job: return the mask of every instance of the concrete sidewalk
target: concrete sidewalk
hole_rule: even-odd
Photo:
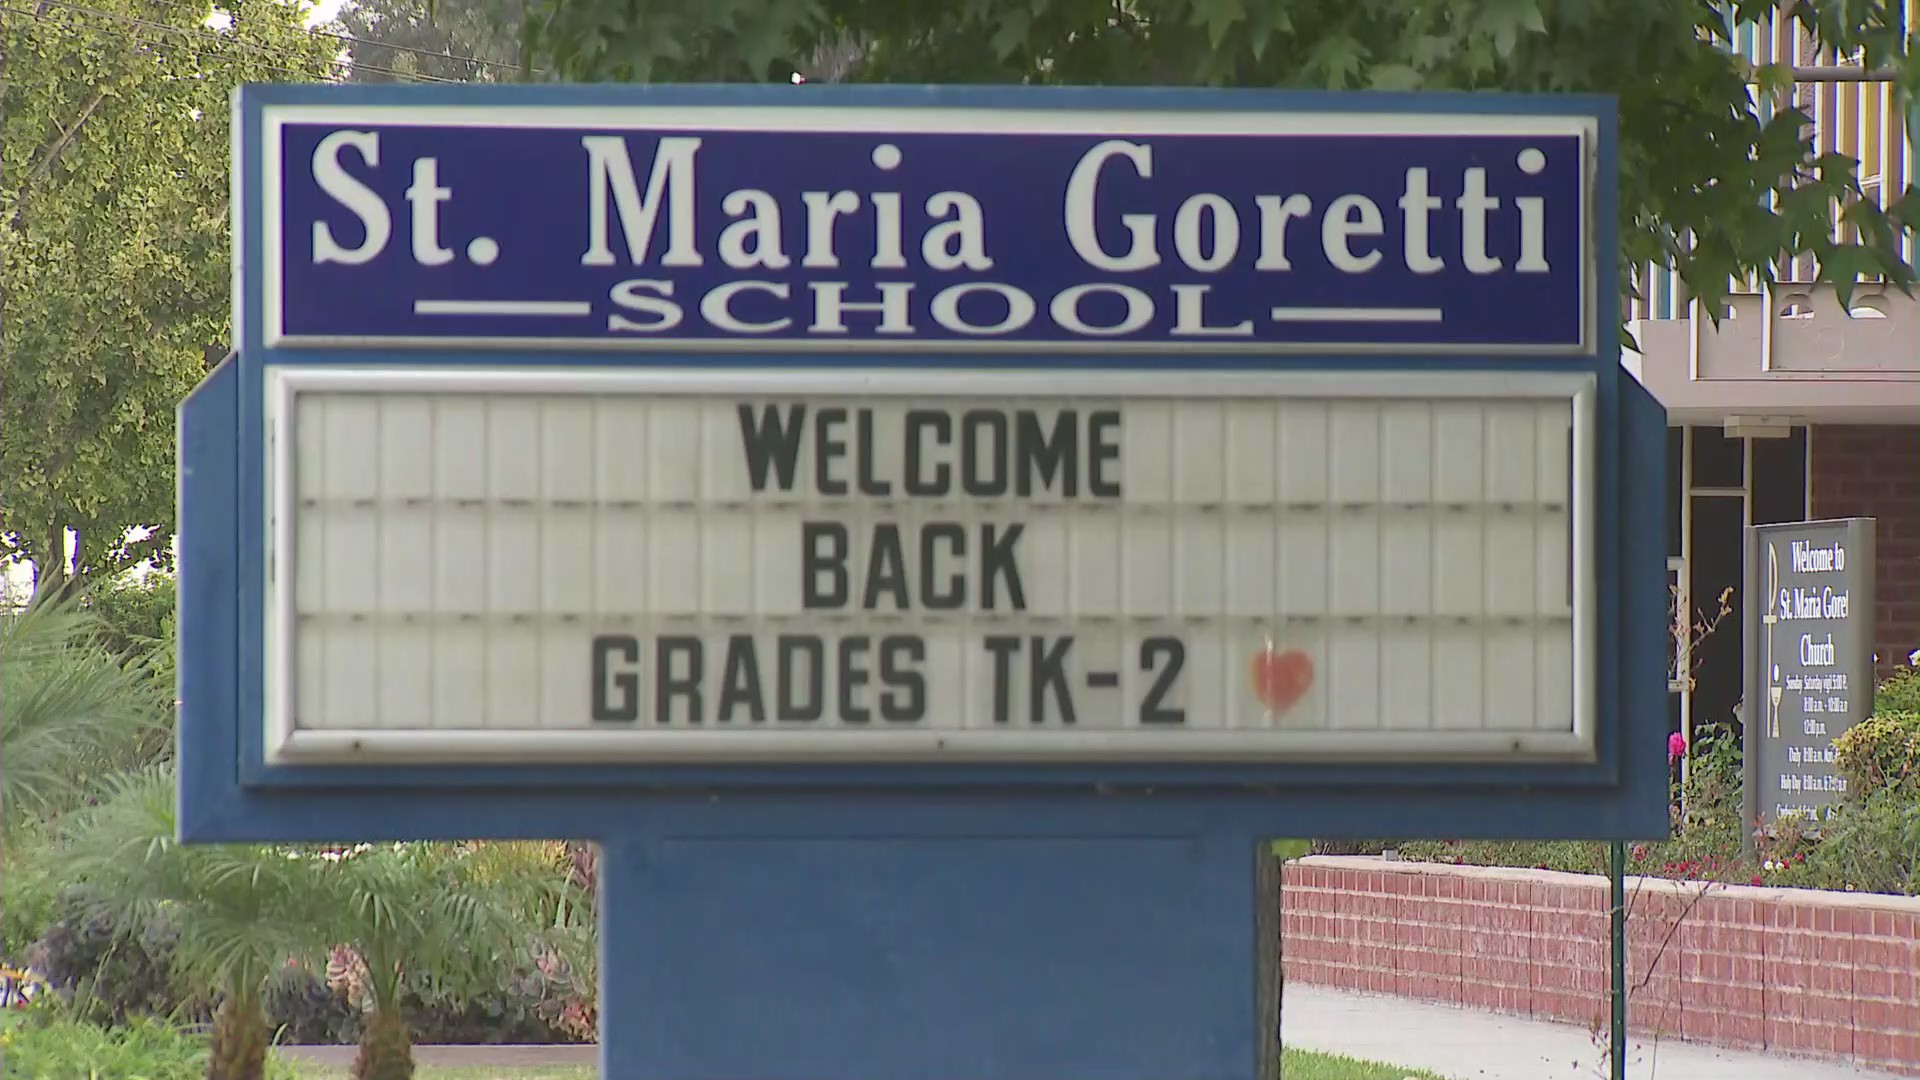
[[[1283,1044],[1427,1070],[1458,1080],[1606,1080],[1605,1033],[1598,1043],[1583,1027],[1505,1016],[1394,997],[1357,994],[1289,982],[1284,991]],[[1759,1051],[1743,1051],[1634,1036],[1629,1038],[1628,1077],[1632,1080],[1881,1080],[1895,1075],[1827,1061],[1786,1057]]]
[[[1292,983],[1285,988],[1283,1038],[1285,1045],[1427,1070],[1455,1080],[1606,1080],[1603,1034],[1599,1043],[1582,1027],[1506,1016],[1393,997],[1357,994]],[[1911,1080],[1839,1063],[1635,1037],[1630,1040],[1627,1075],[1634,1080]],[[415,1051],[419,1064],[496,1066],[508,1077],[514,1069],[545,1065],[595,1065],[596,1046],[420,1046]],[[345,1067],[352,1061],[354,1047],[280,1047],[280,1054]]]

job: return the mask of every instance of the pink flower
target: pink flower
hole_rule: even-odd
[[[1686,753],[1687,747],[1687,742],[1684,735],[1678,732],[1674,732],[1669,735],[1668,743],[1669,763],[1676,761]]]

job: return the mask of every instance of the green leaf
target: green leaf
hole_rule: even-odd
[[[1312,842],[1308,840],[1289,839],[1291,840],[1271,840],[1271,850],[1274,856],[1283,861],[1295,859],[1303,857],[1310,853]]]
[[[1227,36],[1246,16],[1246,0],[1194,0],[1193,9],[1196,18],[1207,30],[1209,47],[1217,51]]]
[[[1000,26],[990,39],[991,47],[997,59],[1006,60],[1025,45],[1032,18],[1025,11],[1002,12]]]
[[[1495,53],[1502,58],[1510,57],[1522,33],[1544,33],[1545,25],[1537,0],[1501,0],[1484,8],[1480,23],[1482,30],[1490,36]]]
[[[1251,55],[1256,62],[1263,58],[1270,42],[1276,34],[1285,34],[1292,29],[1289,5],[1273,0],[1263,0],[1254,5],[1249,13],[1246,30],[1247,44]]]
[[[1878,260],[1868,250],[1853,244],[1840,244],[1823,253],[1820,262],[1820,279],[1832,284],[1842,309],[1850,308],[1852,296],[1862,274],[1871,272]]]
[[[1789,89],[1795,84],[1791,66],[1783,63],[1769,63],[1752,67],[1752,77],[1761,90],[1768,93],[1779,93]]]
[[[1308,68],[1319,73],[1323,84],[1330,89],[1344,89],[1351,85],[1365,58],[1361,43],[1340,30],[1318,40],[1308,55]]]
[[[1376,90],[1389,91],[1408,91],[1418,88],[1422,82],[1422,75],[1411,66],[1396,64],[1374,66],[1368,71],[1371,87]]]

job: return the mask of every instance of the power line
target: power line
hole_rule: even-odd
[[[306,35],[410,53],[433,58],[493,66],[500,66],[518,70],[518,65],[509,64],[406,46],[392,45],[348,35],[314,29],[304,29]],[[217,31],[184,27],[150,21],[93,8],[66,0],[42,0],[43,5],[63,7],[81,13],[134,24],[148,26],[182,34],[220,37]],[[369,65],[364,65],[370,70],[404,76],[414,74],[428,81],[455,82],[460,81],[421,73],[400,73]],[[256,48],[272,48],[256,43],[239,43]]]
[[[44,0],[44,5],[66,8],[72,12],[190,38],[199,38],[285,57],[294,55],[285,49],[226,36],[215,30],[184,27],[106,11],[63,0]],[[458,62],[518,69],[516,65],[404,46],[388,44],[338,33],[308,29],[304,31],[309,37],[324,38]],[[462,80],[433,75],[423,72],[407,72],[355,60],[353,67],[360,70],[418,81],[441,83],[458,83]],[[7,7],[3,9],[44,20],[51,17],[46,13]]]
[[[48,21],[55,30],[73,35],[90,32],[103,34],[137,46],[166,46],[173,43],[164,38],[144,36],[138,32],[141,27],[111,28],[97,26],[85,28],[66,23],[52,22],[47,15],[11,7],[0,7],[0,9]],[[224,39],[215,34],[208,34],[209,38],[221,44],[251,49],[255,56],[254,62],[270,72],[290,77],[294,82],[312,82],[317,80],[311,72],[261,58],[296,58],[298,54],[258,43]],[[390,75],[404,81],[457,82],[368,64],[355,64],[355,69]],[[196,37],[191,31],[162,24],[142,23],[148,26],[168,31],[178,36]]]
[[[137,46],[163,46],[169,43],[157,38],[143,36],[137,32],[137,28],[111,28],[93,27],[91,30]],[[44,21],[54,30],[71,35],[78,35],[89,31],[81,27],[62,22],[55,21],[45,13],[8,6],[0,5],[0,10]],[[311,73],[269,62],[259,61],[267,71],[292,77],[296,81],[312,81]],[[282,57],[292,55],[282,50],[261,47],[259,51]]]
[[[307,32],[315,35],[373,47],[382,48],[438,59],[444,59],[518,71],[522,70],[518,63],[494,61],[481,58],[436,52],[432,50],[375,41],[341,33],[312,29]],[[535,67],[532,72],[536,74],[544,73]],[[48,0],[54,3],[63,3],[65,0]]]

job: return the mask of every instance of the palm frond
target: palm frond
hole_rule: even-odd
[[[179,974],[200,984],[251,994],[268,972],[291,956],[315,953],[328,943],[315,930],[322,922],[310,870],[277,848],[252,845],[183,845],[175,839],[175,779],[170,763],[161,763],[118,778],[99,805],[75,815],[60,860],[62,871],[75,881],[92,886],[102,905],[117,917],[131,919],[161,907],[180,934],[172,954]]]
[[[6,766],[0,773],[0,802],[8,822],[47,817],[69,810],[102,793],[103,782],[117,771],[139,764],[150,735],[165,723],[165,703],[143,669],[124,663],[94,642],[97,620],[71,599],[42,596],[23,611],[0,616],[0,755]]]
[[[428,980],[445,989],[478,988],[493,985],[520,960],[529,959],[542,927],[547,896],[561,879],[548,861],[537,859],[487,861],[474,856],[488,846],[410,844],[364,846],[334,861],[317,863],[322,890],[331,898],[328,935],[335,941],[353,946],[374,966],[399,964],[407,978]]]

